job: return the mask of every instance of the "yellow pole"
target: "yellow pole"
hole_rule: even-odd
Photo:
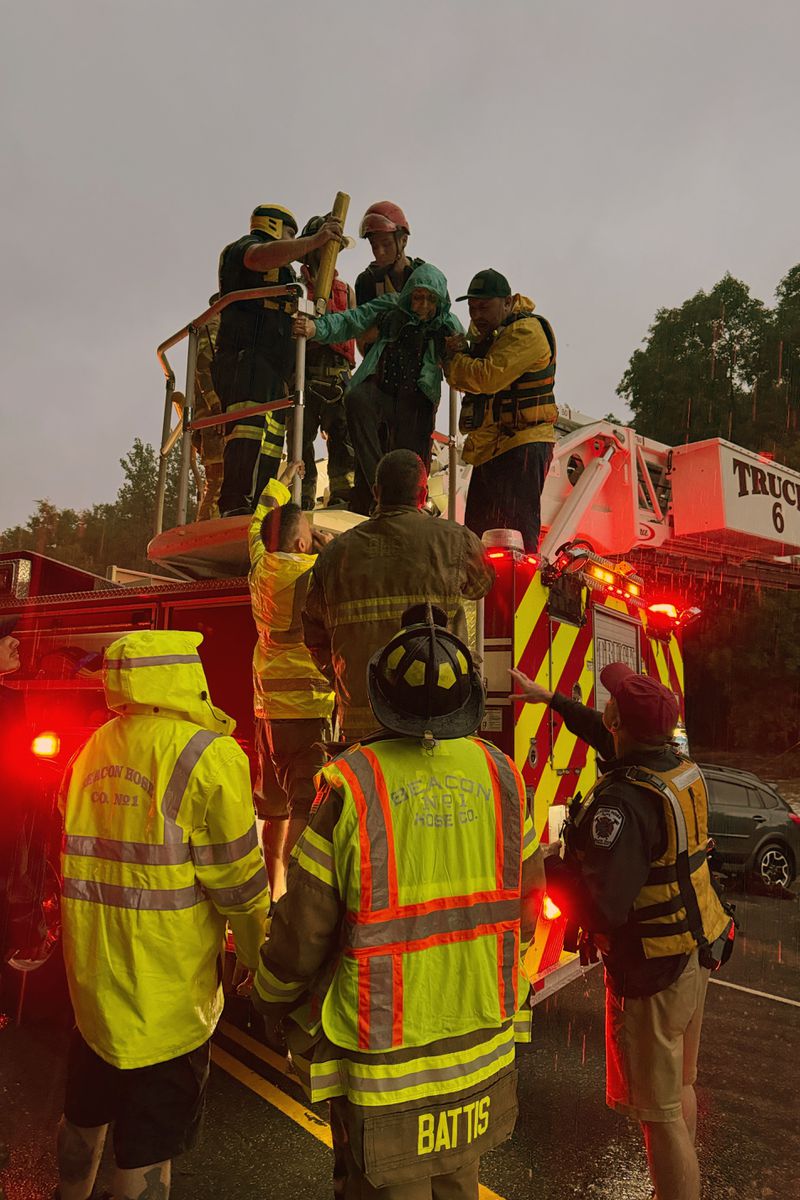
[[[335,241],[330,241],[322,248],[320,256],[320,265],[314,280],[315,311],[317,316],[321,316],[325,314],[333,282],[337,256],[340,249],[339,243]],[[338,192],[331,211],[331,216],[339,220],[344,227],[349,206],[350,198],[347,194]]]

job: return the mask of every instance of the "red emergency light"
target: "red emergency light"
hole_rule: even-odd
[[[614,568],[612,564],[607,564],[597,561],[590,561],[584,568],[584,574],[591,587],[608,595],[617,597],[641,607],[642,584],[640,579]]]
[[[513,559],[518,552],[510,549],[492,549],[487,552],[487,558],[492,560],[507,559]],[[536,569],[540,566],[541,560],[540,556],[532,553],[527,553],[519,556],[519,561],[526,563]]]
[[[35,736],[31,743],[31,751],[35,757],[46,759],[51,759],[57,757],[60,752],[61,745],[60,738],[55,732],[50,731],[46,731]]]
[[[545,894],[542,906],[542,915],[545,920],[550,921],[554,921],[558,919],[562,916],[561,910],[549,895]]]
[[[671,603],[656,603],[648,606],[648,612],[652,614],[664,616],[674,621],[679,621],[679,614],[675,605]]]

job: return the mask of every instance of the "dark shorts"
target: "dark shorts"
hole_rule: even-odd
[[[331,739],[331,726],[328,718],[318,718],[270,720],[255,718],[255,740],[258,756],[259,768],[254,793],[257,815],[263,819],[307,818],[316,794],[315,777],[326,761],[326,754],[321,743]]]
[[[67,1121],[80,1128],[93,1128],[113,1122],[113,1145],[116,1164],[120,1169],[129,1170],[172,1159],[190,1149],[196,1142],[202,1121],[209,1070],[210,1042],[179,1057],[150,1066],[123,1070],[105,1062],[89,1047],[76,1028],[69,1051],[64,1112]]]

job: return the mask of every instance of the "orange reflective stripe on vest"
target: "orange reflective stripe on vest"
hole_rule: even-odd
[[[495,810],[495,889],[412,904],[399,904],[397,865],[391,807],[386,781],[379,759],[367,745],[339,759],[336,765],[352,796],[357,814],[361,869],[359,911],[347,913],[345,955],[356,960],[358,976],[358,1042],[360,1050],[389,1050],[403,1045],[403,956],[459,941],[495,936],[497,948],[497,980],[502,1020],[514,1017],[517,1001],[521,865],[524,801],[507,759],[495,747],[479,742],[487,762]]]

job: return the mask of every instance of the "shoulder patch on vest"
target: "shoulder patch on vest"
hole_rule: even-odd
[[[592,820],[591,834],[594,844],[601,848],[610,849],[618,839],[624,825],[625,817],[621,809],[601,804],[597,809]]]
[[[691,764],[679,774],[672,777],[672,784],[679,789],[683,789],[689,786],[700,778],[700,772],[695,764]]]

